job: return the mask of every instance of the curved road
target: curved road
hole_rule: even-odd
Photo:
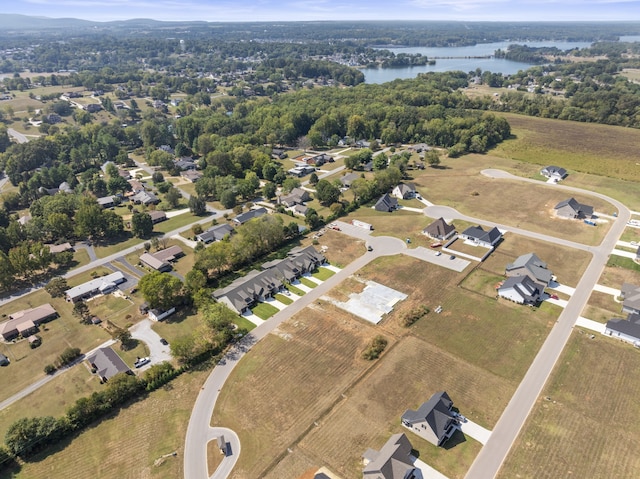
[[[236,433],[229,429],[210,426],[219,392],[225,382],[244,354],[250,350],[252,346],[271,332],[283,322],[302,310],[374,259],[381,256],[398,254],[407,248],[404,242],[396,238],[384,237],[368,237],[367,242],[375,249],[363,255],[284,309],[256,328],[230,349],[221,362],[215,367],[205,383],[196,400],[188,426],[186,436],[184,458],[184,479],[209,479],[207,464],[207,443],[222,434],[230,444],[231,454],[225,457],[211,478],[222,479],[227,477],[238,459],[240,450],[240,442]]]

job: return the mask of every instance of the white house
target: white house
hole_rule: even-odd
[[[538,303],[544,290],[544,286],[535,282],[528,276],[514,276],[508,278],[498,290],[498,295],[503,298],[507,299],[520,304],[534,305]]]

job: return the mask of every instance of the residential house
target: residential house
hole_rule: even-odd
[[[145,191],[145,188],[141,181],[137,179],[132,179],[128,180],[128,182],[131,186],[132,193],[137,194]]]
[[[51,113],[49,114],[44,116],[43,120],[47,123],[52,124],[56,124],[62,122],[62,117],[59,115],[55,113]]]
[[[547,166],[540,171],[541,175],[554,180],[557,182],[563,179],[567,176],[567,171],[563,168],[556,166]]]
[[[147,315],[151,320],[156,321],[161,321],[172,314],[176,312],[176,308],[174,307],[167,310],[155,309],[148,309]]]
[[[198,180],[202,178],[203,174],[200,172],[193,169],[188,169],[184,171],[181,171],[180,175],[187,180],[192,183],[196,183]]]
[[[278,197],[278,203],[283,205],[286,207],[290,207],[299,204],[303,204],[307,201],[311,201],[311,195],[306,190],[297,187],[293,188],[289,194]]]
[[[102,208],[111,208],[115,206],[115,197],[113,196],[107,196],[105,197],[96,198],[98,203]]]
[[[506,276],[511,277],[528,275],[533,281],[544,284],[546,287],[552,279],[553,275],[552,271],[547,268],[547,264],[540,259],[535,253],[528,253],[517,258],[513,263],[507,264],[505,272]]]
[[[172,268],[171,264],[184,255],[184,253],[180,246],[174,245],[151,254],[146,252],[139,257],[140,261],[153,269],[160,271],[170,271]]]
[[[340,178],[340,181],[345,188],[350,188],[352,184],[356,179],[361,178],[361,174],[353,172],[345,175]]]
[[[66,243],[58,244],[49,244],[45,245],[49,248],[51,254],[56,254],[68,251],[75,251],[69,242],[64,242]]]
[[[437,446],[442,446],[459,428],[459,422],[458,415],[453,409],[453,403],[448,394],[444,391],[440,391],[431,396],[429,400],[421,405],[417,410],[407,410],[401,417],[402,425],[406,427],[416,434]]]
[[[243,277],[237,279],[225,288],[214,291],[212,296],[217,300],[225,304],[231,309],[239,314],[245,313],[257,302],[265,300],[282,289],[286,282],[292,282],[304,274],[314,270],[326,261],[323,255],[310,246],[306,248],[294,248],[289,252],[287,257],[281,260],[276,260],[262,265],[262,271],[254,270]]]
[[[165,212],[157,210],[152,210],[154,211],[149,211],[147,212],[151,218],[152,223],[155,224],[167,220],[167,216]]]
[[[618,318],[614,318],[608,321],[606,325],[604,334],[613,337],[626,341],[635,345],[640,343],[640,314],[634,313],[630,313],[626,319]]]
[[[98,349],[92,354],[87,357],[87,360],[96,373],[101,379],[101,381],[106,382],[118,373],[132,374],[131,370],[115,351],[110,347],[104,347]]]
[[[410,199],[416,197],[416,192],[415,185],[410,183],[400,183],[393,189],[391,195],[397,198],[402,199]]]
[[[131,178],[131,174],[129,170],[118,169],[118,175],[126,180],[130,180]]]
[[[158,204],[160,201],[153,192],[141,191],[129,199],[135,204],[144,204],[142,205]]]
[[[480,226],[473,226],[468,228],[460,234],[460,237],[465,240],[473,243],[476,245],[490,248],[496,245],[502,237],[502,233],[495,226],[490,230],[486,231]]]
[[[432,148],[427,145],[428,144],[422,143],[418,143],[420,144],[415,144],[408,147],[408,151],[413,152],[420,153],[428,151]]]
[[[73,193],[73,189],[69,183],[65,181],[60,184],[58,188],[59,192],[71,194]]]
[[[636,254],[635,261],[640,262],[640,246],[639,246],[636,252]]]
[[[399,433],[391,436],[379,451],[369,449],[362,455],[364,464],[363,475],[363,479],[413,479],[422,478],[421,474],[413,465],[414,460],[411,455],[413,447],[404,433]]]
[[[309,209],[306,205],[296,204],[289,208],[287,208],[295,214],[295,215],[302,216],[306,216],[306,214]]]
[[[20,225],[25,226],[28,222],[32,220],[32,216],[30,214],[26,214],[26,215],[20,217],[17,221]]]
[[[502,285],[498,289],[498,295],[503,298],[513,301],[519,304],[534,305],[540,302],[544,289],[544,285],[536,282],[528,276],[514,276],[506,279]]]
[[[94,279],[72,288],[65,291],[66,300],[73,303],[88,299],[98,294],[107,294],[117,289],[117,285],[127,281],[122,272],[118,271],[108,275]]]
[[[593,207],[591,206],[578,203],[573,197],[560,202],[554,208],[556,216],[572,219],[587,219],[592,218],[594,211]]]
[[[440,217],[427,226],[422,232],[422,233],[431,238],[437,240],[444,241],[452,237],[455,233],[455,228],[452,224],[448,224],[442,217]]]
[[[629,313],[640,314],[640,287],[633,285],[629,283],[623,283],[621,289],[621,297],[623,301],[622,312]]]
[[[316,171],[315,167],[309,166],[297,166],[293,168],[292,168],[287,171],[290,175],[298,177],[302,177],[306,175]]]
[[[192,157],[183,157],[174,161],[174,164],[179,170],[183,171],[190,170],[195,170],[197,166],[195,162]]]
[[[262,207],[260,208],[254,209],[236,216],[233,220],[236,225],[241,225],[255,218],[262,216],[267,213],[266,208]]]
[[[92,103],[85,106],[85,110],[90,113],[95,113],[101,110],[102,108],[103,107],[99,104]]]
[[[49,304],[47,303],[37,307],[19,311],[9,315],[9,320],[0,324],[0,335],[6,340],[10,340],[18,336],[27,337],[37,332],[39,325],[45,322],[49,321],[58,317],[58,312]]]
[[[271,157],[274,159],[278,159],[282,160],[287,158],[287,155],[284,149],[275,148],[273,149],[272,150]]]
[[[386,193],[377,201],[374,207],[375,210],[383,212],[392,212],[398,208],[398,203],[397,199],[392,197],[387,193]]]
[[[232,234],[234,230],[231,226],[225,223],[213,226],[200,234],[196,235],[196,240],[202,242],[206,244],[216,241],[221,241],[227,236]]]
[[[168,145],[164,144],[166,145],[161,145],[158,149],[162,151],[164,151],[172,155],[175,153],[174,149],[169,145]]]

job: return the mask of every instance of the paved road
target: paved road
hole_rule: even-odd
[[[623,231],[631,215],[629,209],[616,200],[603,195],[561,185],[555,185],[552,187],[583,194],[590,194],[609,201],[618,209],[619,215],[605,238],[599,246],[590,249],[593,254],[593,258],[564,309],[496,425],[487,443],[481,450],[465,477],[469,479],[493,479],[498,473],[511,448],[542,390],[549,376],[568,340],[572,330],[603,270],[609,255]],[[488,176],[540,183],[535,180],[523,179],[498,170],[489,170],[482,173]]]
[[[184,479],[204,479],[209,477],[207,469],[207,443],[219,435],[222,429],[210,427],[216,401],[220,390],[236,365],[244,355],[256,343],[270,333],[284,321],[301,311],[307,306],[327,293],[334,287],[373,260],[381,256],[401,253],[407,246],[398,238],[382,237],[372,237],[367,240],[373,245],[374,251],[364,254],[327,280],[257,327],[237,344],[231,348],[219,365],[215,367],[205,383],[194,405],[186,434],[184,461]],[[224,428],[224,436],[232,443],[232,450],[239,451],[224,458],[222,463],[211,477],[217,479],[226,478],[238,459],[240,448],[240,442],[235,432]]]
[[[24,135],[11,128],[8,128],[7,131],[8,135],[15,139],[17,143],[24,143],[28,142],[28,138]]]

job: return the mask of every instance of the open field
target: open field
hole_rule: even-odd
[[[636,453],[640,447],[640,433],[636,427],[629,427],[640,415],[640,403],[636,400],[640,392],[640,376],[628,373],[638,369],[640,357],[632,346],[597,335],[593,341],[587,335],[574,331],[547,384],[498,476],[502,479],[521,478],[539,479],[565,477],[600,479],[636,477],[640,468],[640,456]]]
[[[27,479],[37,477],[45,477],[51,479],[85,479],[89,477],[104,479],[114,479],[129,478],[133,479],[176,478],[183,476],[183,451],[185,434],[192,407],[203,383],[209,373],[208,366],[201,369],[184,374],[165,387],[151,393],[143,400],[128,405],[119,412],[89,428],[71,440],[62,441],[57,449],[53,448],[46,457],[37,456],[12,475],[0,473],[1,478]],[[157,466],[153,464],[164,455],[177,451],[176,457],[167,457]],[[133,433],[122,433],[129,430]]]
[[[319,250],[325,247],[324,255],[331,264],[338,267],[343,267],[350,263],[365,252],[365,246],[363,241],[353,238],[333,230],[328,230],[317,240],[317,244],[309,237],[305,238],[301,240],[301,246],[305,247],[312,245]]]
[[[72,305],[60,298],[52,298],[43,290],[39,290],[0,308],[1,314],[9,314],[27,308],[36,307],[45,303],[50,303],[61,317],[41,325],[39,335],[42,339],[42,345],[32,350],[26,340],[10,343],[0,342],[0,351],[11,360],[11,364],[0,369],[0,400],[6,399],[29,385],[44,376],[43,367],[54,362],[66,347],[79,347],[82,352],[86,352],[98,346],[109,339],[110,335],[101,327],[81,324],[78,319],[72,315]]]
[[[640,272],[622,267],[614,267],[606,266],[598,282],[600,284],[618,289],[620,289],[623,282],[631,283],[640,285]]]
[[[408,237],[411,241],[411,247],[415,247],[420,246],[427,247],[434,241],[422,234],[422,230],[434,220],[427,217],[420,213],[399,210],[391,213],[380,212],[368,207],[362,207],[342,220],[348,222],[354,219],[360,220],[373,225],[374,229],[372,233],[373,236],[390,236],[399,238],[404,240]],[[454,222],[457,227],[458,222]]]

